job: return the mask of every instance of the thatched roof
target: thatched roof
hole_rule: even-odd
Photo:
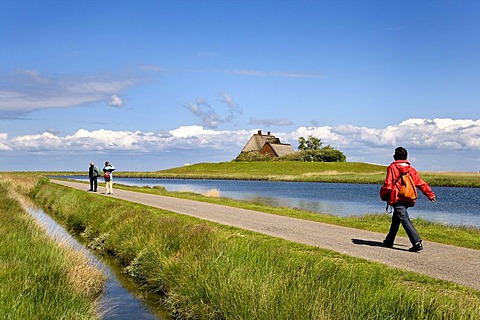
[[[280,140],[268,132],[267,135],[263,135],[261,130],[259,130],[257,134],[252,135],[252,136],[244,147],[241,152],[258,151],[268,142],[273,143],[280,143]]]
[[[267,142],[271,148],[274,152],[277,157],[280,157],[285,156],[291,154],[295,152],[291,145],[289,144],[279,144],[271,143]]]
[[[252,136],[242,150],[241,153],[251,152],[255,152],[268,153],[278,157],[284,156],[295,152],[290,144],[282,144],[279,138],[276,137],[269,132],[265,136],[260,129],[257,134],[253,134]]]

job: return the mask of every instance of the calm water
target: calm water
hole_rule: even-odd
[[[58,241],[66,244],[76,250],[85,254],[93,265],[100,269],[107,277],[105,284],[105,288],[100,301],[100,309],[101,319],[124,320],[137,319],[141,320],[166,319],[170,319],[160,310],[156,311],[156,315],[148,308],[133,294],[124,287],[127,286],[133,288],[132,284],[127,285],[128,280],[121,278],[119,272],[107,265],[107,262],[99,259],[76,240],[41,209],[28,207],[27,210],[45,229],[49,235]]]
[[[115,177],[113,182],[127,185],[142,186],[162,186],[171,191],[190,191],[202,194],[211,189],[218,189],[223,197],[228,197],[241,200],[251,200],[260,201],[277,206],[294,207],[341,216],[361,215],[369,213],[385,212],[385,203],[380,200],[378,194],[381,185],[329,183],[280,182],[260,181],[167,179],[140,179]],[[415,208],[409,208],[410,217],[421,217],[429,220],[451,225],[463,225],[480,227],[480,189],[475,188],[431,187],[437,197],[437,202],[433,203],[429,201],[420,193]],[[79,180],[89,180],[84,177],[75,177]]]

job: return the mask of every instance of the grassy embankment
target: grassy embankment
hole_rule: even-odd
[[[172,178],[211,179],[233,179],[285,181],[326,182],[359,183],[382,184],[386,174],[386,166],[363,163],[338,162],[334,163],[304,162],[224,162],[220,163],[202,163],[165,170],[150,172],[116,172],[117,176],[131,177]],[[472,172],[421,172],[421,177],[431,185],[438,186],[480,187],[480,174]]]
[[[412,273],[321,249],[298,244],[161,210],[46,183],[38,191],[35,198],[71,229],[77,231],[90,241],[90,246],[114,257],[124,266],[127,273],[138,281],[145,290],[165,294],[165,304],[173,314],[182,318],[221,319],[233,318],[238,319],[474,319],[480,317],[480,292]]]
[[[139,187],[120,185],[116,185],[115,188],[160,195],[206,202],[222,205],[235,207],[296,218],[365,230],[384,233],[388,231],[391,221],[391,214],[385,213],[375,213],[358,216],[345,217],[337,216],[326,213],[313,212],[294,208],[284,207],[276,207],[265,204],[261,202],[249,201],[244,201],[221,197],[221,192],[213,190],[206,192],[207,196],[190,192],[170,192],[162,187]],[[456,246],[480,250],[480,228],[468,226],[450,226],[420,218],[414,218],[412,221],[421,234],[424,240],[432,241]],[[398,234],[400,236],[406,236],[405,231],[401,227]]]
[[[29,187],[33,188],[37,179],[11,179],[11,176],[0,175],[0,299],[1,303],[0,314],[0,319],[98,319],[95,300],[103,288],[104,277],[102,273],[88,264],[86,258],[70,249],[55,242],[47,236],[45,232],[23,208],[13,190],[19,190],[20,186],[17,182],[24,188],[23,192],[27,192]]]

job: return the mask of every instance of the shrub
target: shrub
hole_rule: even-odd
[[[272,159],[271,155],[262,154],[256,151],[250,151],[248,152],[243,152],[239,154],[235,160],[236,161],[246,161],[250,162],[263,161],[271,161]]]

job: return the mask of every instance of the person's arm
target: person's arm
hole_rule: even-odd
[[[396,194],[392,191],[396,190],[396,189],[393,184],[393,180],[394,174],[392,165],[387,168],[387,172],[386,177],[384,183],[381,188],[379,194],[381,199],[385,201],[388,201],[390,204],[395,202],[394,199],[395,201]]]

